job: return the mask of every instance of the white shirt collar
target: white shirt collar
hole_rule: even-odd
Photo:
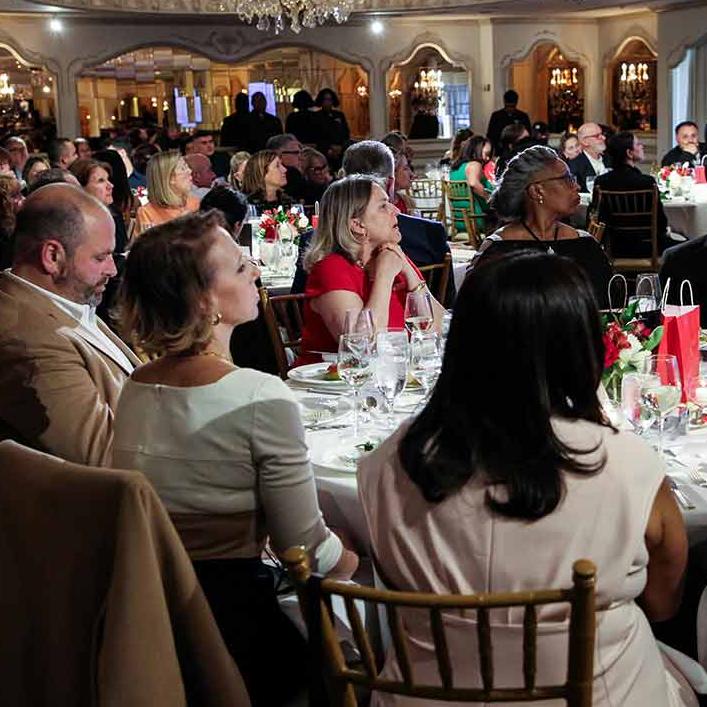
[[[53,301],[59,308],[80,323],[89,326],[96,326],[96,318],[95,309],[89,305],[77,303],[48,290],[24,278],[13,273],[11,269],[5,271],[9,277],[26,285]]]
[[[600,155],[598,159],[593,158],[589,153],[585,151],[584,155],[585,154],[593,168],[597,176],[601,175],[605,170],[604,162],[603,161],[603,157]]]

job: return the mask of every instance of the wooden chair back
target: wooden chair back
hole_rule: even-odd
[[[601,213],[609,229],[607,249],[611,257],[612,241],[615,236],[630,238],[643,236],[648,229],[650,233],[650,255],[638,258],[612,258],[614,269],[621,272],[635,272],[647,270],[657,272],[659,267],[658,235],[657,216],[659,195],[657,185],[649,189],[628,191],[617,191],[605,190],[597,187],[597,213]]]
[[[453,241],[461,234],[465,233],[469,244],[478,249],[481,243],[481,230],[480,226],[485,220],[485,215],[474,213],[474,196],[468,183],[462,180],[458,181],[443,181],[445,197],[444,201],[447,231]],[[464,229],[460,228],[460,224],[464,224]]]
[[[440,263],[423,266],[418,268],[425,279],[427,283],[428,288],[437,301],[441,303],[445,303],[449,278],[451,273],[452,257],[450,253],[444,255],[444,260]]]
[[[594,220],[591,220],[588,225],[587,230],[594,238],[598,243],[602,244],[605,233],[606,228],[606,224],[602,222],[598,222]]]
[[[279,376],[285,381],[289,367],[287,351],[289,349],[297,355],[299,351],[304,319],[303,315],[305,302],[308,298],[304,293],[270,296],[266,288],[261,287],[259,291],[263,314],[277,364]]]
[[[448,595],[380,590],[321,578],[311,573],[304,548],[288,548],[283,557],[296,588],[313,647],[321,653],[331,692],[330,703],[333,707],[356,707],[355,685],[383,692],[426,699],[465,702],[504,702],[564,699],[569,707],[590,707],[592,703],[594,641],[595,637],[595,565],[586,559],[573,563],[573,588],[471,595]],[[565,602],[570,604],[567,681],[560,685],[536,685],[537,651],[537,606]],[[495,687],[491,638],[490,609],[525,606],[522,636],[524,687]],[[482,687],[456,687],[444,626],[443,612],[464,612],[475,611]],[[400,612],[401,608],[428,609],[432,636],[441,684],[425,684],[415,680]],[[402,678],[398,680],[381,677],[375,662],[373,649],[355,602],[357,600],[385,606],[393,647]],[[362,668],[350,667],[345,662],[334,627],[332,616],[332,599],[335,595],[342,598],[362,662]]]
[[[416,207],[422,217],[434,220],[444,221],[444,199],[443,184],[441,179],[413,179],[408,190],[408,194],[414,201]]]

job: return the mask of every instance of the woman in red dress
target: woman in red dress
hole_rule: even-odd
[[[424,290],[427,286],[419,271],[399,247],[400,235],[397,222],[398,209],[391,203],[384,189],[370,176],[352,175],[330,185],[323,198],[317,232],[305,259],[305,267],[309,273],[305,292],[310,298],[305,305],[301,350],[297,365],[320,361],[321,357],[316,352],[336,352],[348,310],[371,309],[377,330],[404,327],[404,311],[407,292]],[[432,298],[436,326],[445,310]]]

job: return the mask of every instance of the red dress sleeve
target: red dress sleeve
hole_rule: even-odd
[[[330,254],[314,265],[307,279],[305,291],[308,297],[315,298],[332,291],[339,290],[346,290],[355,293],[365,302],[365,284],[366,278],[363,269],[338,254]]]

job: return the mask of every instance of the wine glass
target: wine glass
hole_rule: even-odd
[[[266,241],[264,240],[260,242],[259,253],[260,260],[266,267],[274,272],[277,270],[280,259],[280,246],[278,241]]]
[[[654,273],[639,273],[636,278],[636,292],[635,296],[629,298],[629,304],[637,300],[639,301],[637,312],[646,312],[658,310],[661,297],[661,288],[658,275]]]
[[[664,425],[667,414],[677,408],[680,403],[682,391],[680,376],[677,359],[674,355],[652,355],[645,360],[642,373],[645,375],[641,385],[641,404],[654,413],[658,419],[659,425],[658,450],[662,457],[664,440]]]
[[[587,191],[590,195],[593,194],[593,190],[595,181],[595,177],[593,176],[587,176],[585,182]]]
[[[354,437],[358,437],[359,417],[359,391],[371,376],[372,372],[372,340],[367,334],[352,333],[340,335],[337,359],[337,367],[340,377],[352,388],[354,413]]]
[[[437,378],[441,369],[441,356],[438,335],[432,331],[413,331],[410,341],[410,372],[421,385],[426,399]]]
[[[395,427],[394,414],[395,401],[403,389],[407,380],[407,376],[409,357],[409,345],[407,333],[403,330],[390,330],[383,332],[379,332],[376,338],[377,350],[377,356],[375,366],[375,380],[377,388],[385,398],[389,414],[389,424],[391,428]]]
[[[631,424],[637,434],[641,435],[653,425],[656,419],[656,415],[654,411],[651,407],[642,404],[641,393],[642,386],[647,382],[645,374],[633,373],[628,373],[623,376],[621,387],[621,408],[625,417]]]
[[[416,331],[424,332],[430,329],[434,323],[434,319],[431,298],[428,291],[426,289],[416,292],[410,292],[407,294],[404,313],[405,325],[411,334]]]
[[[373,341],[375,334],[375,328],[372,311],[366,307],[361,309],[352,309],[346,310],[343,333],[348,334],[365,334]]]

